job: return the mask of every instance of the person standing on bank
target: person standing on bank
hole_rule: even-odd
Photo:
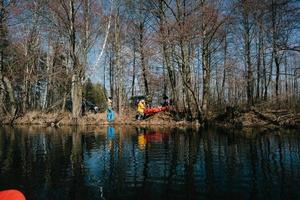
[[[107,118],[108,122],[110,122],[114,121],[115,117],[115,114],[113,110],[113,106],[112,97],[109,97],[107,101],[107,108],[108,106],[107,111]]]
[[[146,104],[144,99],[143,99],[138,103],[137,110],[138,114],[137,119],[139,120],[144,119],[145,115],[144,114],[144,109],[146,108]]]

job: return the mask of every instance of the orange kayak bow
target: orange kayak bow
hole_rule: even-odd
[[[6,190],[0,191],[0,200],[26,200],[26,199],[22,192],[19,191],[14,189],[9,189],[11,190]]]

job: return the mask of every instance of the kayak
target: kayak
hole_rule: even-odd
[[[0,200],[26,200],[26,199],[22,192],[18,191],[19,190],[9,189],[11,190],[6,190],[0,191]]]
[[[144,114],[148,116],[156,113],[166,111],[170,109],[170,106],[162,106],[164,107],[149,108],[144,109]]]

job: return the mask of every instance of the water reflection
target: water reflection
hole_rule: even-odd
[[[145,128],[141,129],[142,128],[136,128],[136,130],[138,137],[138,145],[141,150],[144,150],[146,146],[146,142],[147,143],[155,142],[162,143],[164,139],[166,141],[168,138],[168,133],[165,133],[160,131],[146,130]]]
[[[157,199],[300,199],[300,193],[298,186],[300,182],[300,136],[294,131],[289,131],[259,135],[254,132],[250,134],[213,130],[197,131],[176,129],[140,128],[127,126],[121,127],[107,126],[109,127],[88,127],[83,129],[72,127],[61,129],[30,127],[24,128],[0,128],[0,190],[10,188],[17,188],[24,192],[29,199]]]

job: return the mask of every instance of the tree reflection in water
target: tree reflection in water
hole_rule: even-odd
[[[196,131],[189,129],[171,129],[124,127],[110,127],[93,127],[82,128],[68,127],[60,129],[31,127],[21,128],[4,127],[0,129],[0,190],[12,188],[20,189],[29,199],[180,199],[295,199],[300,198],[298,187],[300,183],[300,137],[295,130],[261,135],[253,131],[247,134],[243,132],[215,130],[213,129]]]

